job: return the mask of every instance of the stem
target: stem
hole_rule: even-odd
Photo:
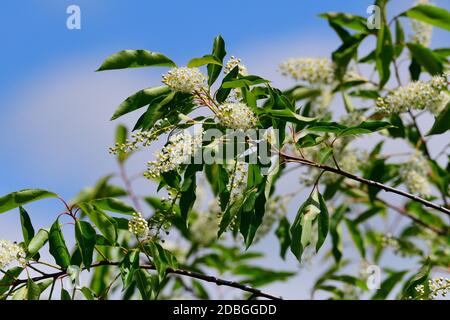
[[[295,162],[318,168],[327,171],[332,172],[367,185],[373,186],[383,190],[387,192],[391,192],[405,197],[420,203],[427,207],[435,209],[444,213],[450,216],[450,210],[443,206],[434,203],[404,191],[382,184],[382,183],[360,177],[345,171],[325,165],[317,163],[301,158],[285,154],[280,152],[280,156],[287,162]]]
[[[131,183],[126,173],[125,167],[123,163],[119,163],[120,174],[130,198],[133,203],[133,204],[136,209],[137,210],[142,213],[143,212],[139,203],[139,201],[133,190],[132,184]]]
[[[258,289],[236,282],[219,278],[212,276],[190,271],[181,269],[174,269],[168,268],[167,273],[171,274],[175,274],[197,279],[207,282],[214,283],[218,286],[225,286],[234,288],[256,295],[254,296],[262,297],[273,300],[282,300],[282,298],[264,292]],[[65,270],[60,272],[54,273],[32,278],[33,281],[36,282],[51,278],[55,279],[66,276]],[[119,266],[121,262],[115,262],[101,261],[91,265],[91,268],[94,268],[102,266]],[[156,270],[156,267],[153,265],[145,264],[140,266],[141,269],[150,270]],[[15,286],[28,282],[28,279],[19,279],[12,284]]]

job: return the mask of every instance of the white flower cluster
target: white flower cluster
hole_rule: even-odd
[[[229,201],[232,203],[238,198],[242,195],[242,189],[245,184],[245,180],[247,176],[247,172],[248,168],[247,163],[239,161],[235,163],[235,166],[231,165],[232,169],[230,172],[229,180],[226,188],[230,191],[230,197]]]
[[[185,130],[170,137],[168,142],[160,151],[155,154],[156,160],[148,162],[148,168],[144,175],[146,177],[150,179],[157,178],[162,173],[177,169],[181,165],[187,163],[190,158],[194,155],[196,151],[200,149],[202,145],[203,135],[203,129],[197,130],[192,134]]]
[[[427,174],[429,170],[428,163],[420,153],[416,152],[415,154],[411,156],[409,160],[404,164],[400,170],[400,176],[407,188],[411,193],[426,197],[430,194],[430,187],[427,178]]]
[[[216,115],[222,125],[228,128],[238,130],[247,130],[255,127],[257,123],[257,119],[254,114],[252,110],[244,103],[240,102],[226,102],[218,106],[218,112]]]
[[[432,33],[433,29],[431,25],[427,23],[413,19],[411,21],[411,28],[414,33],[412,34],[411,38],[411,42],[420,44],[426,47],[430,45]],[[418,0],[417,2],[416,0],[416,5],[423,4],[429,4],[429,0]]]
[[[25,260],[25,252],[22,247],[21,247],[17,244],[8,240],[0,240],[0,269],[2,269],[6,267],[10,264],[15,261],[19,262],[20,264],[24,264]]]
[[[326,58],[320,58],[302,57],[300,58],[291,58],[282,63],[279,67],[282,74],[286,76],[290,76],[294,79],[298,81],[304,81],[314,85],[327,85],[332,83],[334,78],[335,67],[333,63],[330,59]]]
[[[191,232],[192,239],[197,243],[205,246],[211,244],[217,237],[220,221],[217,214],[213,212],[200,212],[197,217],[193,222],[190,228]]]
[[[205,88],[206,84],[206,78],[198,68],[178,67],[180,68],[174,68],[170,70],[164,75],[163,74],[162,82],[171,88],[174,92],[193,93],[198,92]]]
[[[144,238],[148,236],[149,232],[149,229],[148,222],[145,220],[140,212],[136,213],[133,213],[133,217],[128,223],[128,228],[130,232],[136,235],[140,238]]]
[[[131,134],[131,139],[127,139],[124,143],[117,143],[112,147],[109,148],[109,154],[116,154],[120,152],[124,152],[127,153],[138,150],[140,146],[145,147],[149,146],[152,142],[156,140],[160,135],[165,133],[172,129],[174,126],[170,124],[167,118],[157,121],[150,131],[138,131]]]
[[[227,74],[233,70],[236,66],[238,66],[239,72],[242,76],[246,76],[249,74],[245,65],[241,63],[241,59],[234,56],[231,56],[231,57],[224,67],[224,73]]]
[[[432,299],[436,298],[440,295],[445,298],[450,292],[450,279],[448,278],[440,277],[438,278],[430,279],[429,281],[430,297]]]
[[[405,86],[399,88],[390,93],[384,98],[378,98],[377,107],[383,111],[389,113],[401,113],[411,109],[427,110],[436,115],[440,113],[450,99],[449,94],[445,91],[448,84],[445,76],[435,76],[429,81],[418,81],[412,82]]]

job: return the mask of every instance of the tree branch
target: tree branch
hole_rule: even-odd
[[[427,207],[440,211],[450,216],[450,210],[442,206],[429,201],[424,199],[420,197],[398,189],[382,184],[382,183],[360,177],[345,171],[325,165],[321,164],[305,159],[290,155],[285,154],[280,151],[280,157],[284,159],[289,162],[295,162],[318,168],[327,171],[332,172],[356,181],[372,186],[376,187],[385,191],[394,193],[410,199],[420,203]]]
[[[167,271],[168,274],[176,274],[200,280],[207,282],[214,283],[218,286],[225,286],[235,288],[243,291],[248,292],[255,296],[259,297],[263,297],[272,300],[282,300],[282,298],[264,292],[258,289],[232,281],[227,280],[208,275],[181,269],[174,269],[168,268]],[[66,271],[61,271],[54,273],[48,274],[32,278],[33,281],[36,282],[51,278],[56,279],[66,276]],[[116,266],[120,265],[120,262],[101,261],[91,265],[91,269],[92,268],[103,266]],[[15,287],[21,284],[27,283],[28,279],[18,279],[11,284]],[[145,264],[140,266],[141,269],[152,270],[156,270],[156,267],[153,265]],[[87,270],[84,267],[83,270]]]

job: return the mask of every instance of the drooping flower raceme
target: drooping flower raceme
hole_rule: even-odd
[[[136,235],[140,238],[144,238],[148,236],[149,232],[149,229],[148,222],[145,220],[140,212],[133,214],[133,218],[128,222],[128,228],[130,232]]]
[[[236,58],[235,56],[231,56],[230,60],[228,61],[224,67],[224,73],[227,74],[233,70],[236,66],[238,66],[239,72],[242,76],[247,76],[248,74],[248,72],[246,66],[243,64],[242,63],[240,58]]]
[[[17,244],[8,240],[0,240],[0,269],[2,269],[6,267],[10,264],[15,261],[20,262],[18,263],[23,264],[25,257],[25,252],[22,247],[21,247]]]
[[[216,115],[222,125],[228,128],[238,130],[247,130],[255,127],[257,120],[253,112],[245,103],[239,102],[225,102],[218,107],[218,112]]]
[[[400,176],[409,191],[409,192],[422,196],[428,196],[430,193],[430,187],[427,178],[427,173],[429,169],[427,162],[421,154],[416,153],[410,157],[410,159],[400,168]]]
[[[148,178],[155,178],[159,177],[161,173],[168,172],[176,169],[181,165],[187,163],[190,158],[194,155],[196,151],[200,149],[202,145],[203,133],[203,129],[198,129],[192,134],[185,130],[170,137],[168,143],[163,148],[163,149],[155,154],[156,160],[148,162],[148,170],[143,174]]]
[[[206,78],[198,68],[179,67],[181,68],[174,68],[168,71],[162,78],[162,82],[171,88],[174,92],[191,93],[199,92],[206,87]]]
[[[313,85],[327,85],[333,83],[335,67],[333,63],[330,59],[326,58],[317,58],[303,57],[301,58],[291,58],[284,62],[279,66],[281,73],[286,76],[290,76],[294,79],[298,81],[303,81],[308,82]]]
[[[399,88],[390,93],[384,98],[379,98],[377,102],[377,107],[381,110],[388,113],[401,113],[406,111],[409,109],[427,110],[434,114],[439,114],[448,102],[450,99],[448,94],[445,90],[447,86],[447,79],[443,76],[434,76],[430,81],[418,81],[412,82],[405,86]]]

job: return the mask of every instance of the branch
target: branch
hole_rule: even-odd
[[[345,171],[338,169],[325,165],[313,162],[309,160],[285,154],[280,152],[281,157],[289,162],[295,162],[318,168],[327,171],[332,172],[356,181],[372,186],[379,188],[387,192],[391,192],[405,197],[420,203],[427,207],[435,209],[444,213],[450,216],[450,210],[442,206],[429,201],[424,199],[420,197],[398,189],[382,184],[382,183],[360,177]]]
[[[272,300],[282,300],[282,298],[264,292],[258,289],[232,281],[227,280],[208,275],[181,269],[174,269],[168,268],[166,272],[170,274],[176,274],[200,280],[207,282],[214,283],[218,286],[225,286],[234,288],[251,293],[254,296],[263,297]],[[58,272],[32,278],[33,281],[36,282],[47,279],[51,278],[56,279],[66,276],[66,271]],[[91,269],[92,268],[103,266],[116,266],[120,265],[120,262],[101,261],[91,265]],[[27,282],[29,279],[19,279],[11,283],[14,287]],[[156,267],[153,265],[145,264],[140,266],[141,269],[152,270],[156,270]],[[87,270],[84,267],[83,270]]]

